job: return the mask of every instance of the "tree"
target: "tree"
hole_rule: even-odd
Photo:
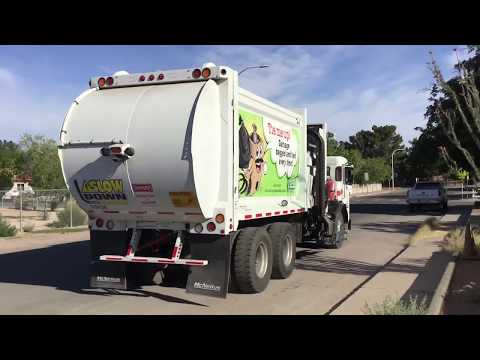
[[[430,104],[427,111],[430,126],[440,128],[444,137],[444,143],[440,150],[443,157],[448,157],[463,162],[460,166],[471,172],[476,181],[480,181],[480,169],[475,156],[480,150],[480,103],[479,80],[480,48],[476,45],[471,45],[470,50],[476,53],[472,59],[461,62],[460,59],[455,67],[458,71],[458,76],[446,81],[432,54],[432,60],[429,65],[435,81],[431,91]]]
[[[352,148],[358,149],[365,158],[381,158],[388,159],[394,150],[402,146],[403,140],[401,136],[396,131],[396,126],[392,125],[379,126],[373,125],[371,130],[363,130],[350,137],[349,140]]]
[[[56,188],[64,188],[65,186],[60,163],[57,148],[55,141],[40,135],[33,136],[25,133],[22,137],[19,143],[21,148],[25,155],[25,162],[23,165],[23,172],[32,176],[32,186],[39,188],[49,189]]]
[[[0,189],[9,188],[12,186],[12,180],[13,176],[18,175],[20,171],[22,164],[24,160],[23,155],[19,146],[11,141],[2,140],[0,143]]]

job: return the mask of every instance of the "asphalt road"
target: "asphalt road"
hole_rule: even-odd
[[[173,286],[147,286],[138,291],[123,291],[113,295],[101,289],[89,289],[89,252],[88,233],[54,234],[35,235],[28,239],[0,240],[0,314],[220,314],[325,314],[337,303],[402,249],[407,239],[428,216],[442,216],[439,212],[410,214],[405,203],[405,195],[401,193],[355,198],[352,203],[352,232],[350,238],[341,249],[317,249],[310,247],[297,248],[297,268],[289,279],[271,281],[267,290],[260,294],[229,294],[227,299],[210,298],[186,293],[184,288]],[[455,215],[464,211],[451,200],[450,214]]]

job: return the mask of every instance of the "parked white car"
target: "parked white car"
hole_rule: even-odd
[[[442,184],[439,182],[417,182],[414,187],[407,192],[407,202],[410,208],[410,211],[414,211],[422,206],[427,205],[436,205],[445,211],[448,209],[448,199],[446,191]]]

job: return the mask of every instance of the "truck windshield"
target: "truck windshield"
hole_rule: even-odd
[[[431,182],[425,183],[417,183],[415,187],[415,189],[422,190],[435,189],[437,189],[441,188],[441,184],[439,183]]]

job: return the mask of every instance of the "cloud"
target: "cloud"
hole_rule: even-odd
[[[289,103],[303,99],[309,90],[326,76],[330,67],[342,54],[348,51],[351,47],[339,46],[323,46],[319,47],[291,46],[274,47],[260,46],[224,46],[207,50],[201,55],[202,59],[206,61],[212,61],[218,64],[227,64],[231,67],[240,70],[248,66],[269,65],[267,69],[252,69],[242,74],[239,80],[240,86],[261,96],[279,101],[286,98]]]

